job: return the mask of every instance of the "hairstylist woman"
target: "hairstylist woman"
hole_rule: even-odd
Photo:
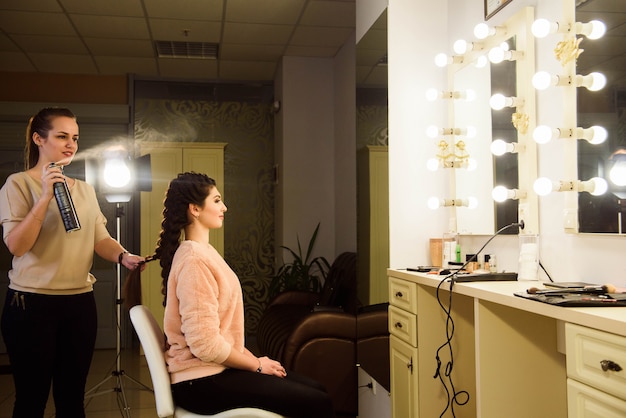
[[[199,173],[183,173],[171,181],[164,202],[162,229],[155,256],[160,260],[165,298],[164,329],[169,347],[166,357],[175,403],[192,412],[200,414],[212,414],[237,407],[257,407],[290,417],[333,418],[332,403],[329,396],[318,383],[286,370],[279,362],[265,357],[258,358],[245,348],[243,299],[239,279],[221,256],[209,243],[209,230],[222,227],[226,207],[213,179]]]
[[[43,416],[51,385],[52,386],[57,418],[85,417],[83,403],[86,380],[92,357],[97,329],[96,307],[93,292],[94,277],[90,273],[95,252],[105,260],[122,263],[127,269],[134,269],[144,258],[129,253],[109,235],[105,226],[106,220],[99,208],[94,189],[85,182],[65,177],[60,167],[70,164],[78,149],[79,128],[75,116],[70,110],[62,108],[44,108],[30,119],[26,132],[26,171],[10,175],[0,191],[0,221],[3,227],[3,239],[13,256],[12,268],[9,272],[10,283],[1,319],[2,334],[7,347],[16,391],[13,417],[36,418]],[[81,229],[67,233],[53,193],[53,183],[67,181]],[[51,162],[59,165],[51,168]]]

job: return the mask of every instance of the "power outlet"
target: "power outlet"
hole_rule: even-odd
[[[518,206],[518,222],[522,222],[522,221],[526,222],[529,211],[529,204],[527,203],[519,203]]]
[[[563,219],[563,227],[566,229],[577,229],[578,225],[578,215],[576,210],[570,209],[566,209],[564,210]]]

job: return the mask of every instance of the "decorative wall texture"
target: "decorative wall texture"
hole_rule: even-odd
[[[274,194],[273,183],[274,139],[273,134],[274,124],[270,102],[262,97],[261,92],[257,92],[253,100],[205,99],[194,97],[190,99],[153,97],[148,94],[135,98],[135,141],[227,142],[225,150],[225,184],[222,193],[228,209],[225,225],[225,259],[240,278],[244,294],[246,314],[246,334],[255,336],[258,320],[267,303],[269,282],[273,272],[274,248]]]

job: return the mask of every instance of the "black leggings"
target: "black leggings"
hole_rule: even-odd
[[[15,386],[16,396],[12,418],[34,418],[43,417],[46,404],[52,384],[57,418],[78,418],[85,417],[83,404],[86,381],[93,354],[97,329],[97,317],[95,300],[92,292],[75,295],[47,295],[19,292],[9,289],[3,310],[1,323],[2,333],[7,349]]]
[[[195,414],[214,414],[222,411],[239,407],[255,407],[274,412],[289,418],[330,418],[334,416],[332,402],[322,385],[313,380],[288,370],[286,379],[254,372],[231,369],[227,369],[216,375],[178,383],[171,386],[175,404]]]

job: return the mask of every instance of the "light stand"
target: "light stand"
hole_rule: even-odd
[[[121,367],[121,319],[122,297],[121,274],[122,266],[120,262],[116,266],[116,298],[115,302],[116,306],[116,361],[115,368],[110,375],[85,393],[85,399],[90,398],[108,393],[116,393],[120,411],[124,417],[129,418],[131,417],[123,380],[125,378],[140,386],[140,390],[145,390],[152,391],[152,389],[131,376],[127,375]],[[130,201],[131,193],[118,192],[106,194],[106,200],[112,203],[116,203],[116,239],[121,243],[121,217],[125,214],[121,203]],[[97,390],[111,379],[115,379],[115,386],[107,390],[99,391]],[[121,186],[113,180],[117,187],[122,187],[130,184],[130,176]],[[105,182],[110,183],[109,179],[106,178],[107,173],[105,168]],[[120,171],[124,173],[125,169]],[[119,169],[119,165],[115,166]]]

